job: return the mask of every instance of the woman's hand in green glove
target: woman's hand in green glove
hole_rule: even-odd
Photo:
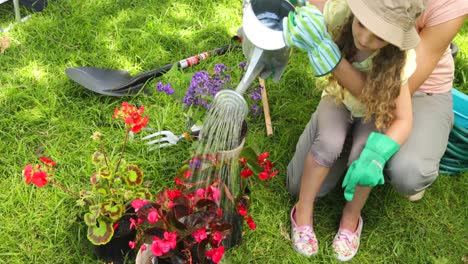
[[[370,187],[374,187],[380,184],[384,184],[384,180],[383,169],[386,163],[400,148],[398,144],[389,137],[383,134],[372,132],[369,137],[363,150],[357,160],[352,163],[346,174],[341,187],[345,188],[344,193],[345,198],[347,201],[351,201],[354,195],[355,189],[357,185]]]

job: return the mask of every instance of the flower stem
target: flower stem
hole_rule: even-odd
[[[104,156],[104,160],[106,165],[109,170],[110,170],[110,169],[107,156],[103,143],[100,137],[99,136],[99,141],[101,150]]]
[[[124,153],[128,139],[128,136],[130,131],[131,130],[127,129],[125,134],[123,148],[122,146],[122,151],[118,162],[116,167],[115,172],[117,172],[119,167],[124,154]]]
[[[74,196],[80,199],[81,199],[81,196],[77,193],[72,191],[60,184],[54,181],[50,180],[49,181],[50,183],[58,187],[63,190],[63,191],[73,195]],[[89,205],[93,204],[89,201],[85,199],[82,199]]]

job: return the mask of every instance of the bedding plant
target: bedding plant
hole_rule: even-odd
[[[99,151],[94,152],[90,158],[90,162],[94,165],[95,171],[89,175],[90,187],[77,192],[60,184],[55,178],[55,170],[58,163],[47,157],[39,157],[40,163],[34,165],[30,164],[26,165],[22,173],[27,184],[32,184],[39,188],[49,185],[55,186],[76,197],[78,205],[86,208],[83,218],[87,228],[87,237],[93,245],[103,245],[108,243],[119,228],[118,222],[125,214],[129,214],[132,210],[130,203],[135,199],[149,199],[151,195],[143,180],[144,173],[137,165],[129,163],[124,159],[124,154],[130,133],[137,133],[148,124],[148,116],[143,117],[144,107],[138,108],[123,101],[121,108],[115,109],[113,118],[125,122],[123,145],[119,155],[111,158],[106,151],[102,139],[103,135],[99,132],[94,132],[91,138],[99,143]]]
[[[209,169],[200,162],[200,157],[195,156],[180,169],[175,178],[175,187],[156,194],[154,200],[137,199],[131,202],[138,219],[131,219],[132,225],[137,231],[136,240],[129,243],[132,248],[139,246],[139,257],[137,257],[137,264],[148,263],[148,258],[158,257],[158,263],[218,263],[222,258],[225,251],[234,245],[228,242],[230,235],[235,232],[241,232],[229,218],[221,202],[223,194],[236,210],[236,214],[242,218],[250,229],[255,230],[256,225],[249,210],[250,201],[248,183],[256,178],[265,181],[275,176],[278,172],[268,157],[268,152],[257,155],[253,149],[245,148],[239,159],[235,161],[241,169],[239,175],[230,176],[239,178],[241,192],[235,196],[216,173],[204,181],[195,181],[191,180],[192,175],[200,170]],[[220,166],[223,161],[216,156],[211,158],[212,166]]]

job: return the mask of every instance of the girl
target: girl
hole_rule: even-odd
[[[296,12],[283,21],[284,37],[287,44],[307,51],[314,76],[322,76],[334,72],[322,85],[324,91],[318,107],[315,122],[316,132],[304,162],[300,187],[299,200],[291,212],[293,246],[300,253],[308,256],[318,253],[318,242],[313,230],[313,217],[314,201],[331,167],[340,155],[348,132],[351,131],[353,141],[348,161],[351,165],[343,181],[347,203],[344,207],[339,229],[333,241],[333,247],[339,260],[346,261],[354,257],[358,250],[363,221],[360,214],[372,187],[384,182],[382,170],[387,160],[396,152],[406,139],[411,130],[412,116],[410,95],[406,81],[416,68],[413,48],[418,44],[419,38],[414,26],[419,15],[424,9],[424,0],[400,0],[386,1],[364,0],[329,0],[324,7],[324,16],[314,7],[308,5],[296,9]],[[327,33],[327,27],[333,38]]]

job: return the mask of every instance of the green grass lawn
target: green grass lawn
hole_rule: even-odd
[[[45,11],[34,15],[25,23],[17,25],[7,33],[0,34],[0,38],[10,36],[10,46],[0,56],[0,175],[0,263],[101,263],[93,258],[92,248],[86,237],[86,228],[81,217],[82,209],[75,204],[75,198],[50,185],[40,189],[25,185],[21,171],[26,164],[35,162],[38,156],[45,155],[58,161],[56,179],[71,189],[78,190],[86,186],[92,169],[88,163],[89,156],[96,150],[96,144],[89,139],[93,132],[98,130],[105,134],[107,146],[120,137],[112,117],[113,109],[125,101],[145,106],[150,119],[149,126],[158,130],[168,129],[181,134],[185,128],[181,101],[161,93],[120,98],[100,96],[81,87],[67,78],[65,68],[76,66],[90,66],[126,70],[135,75],[198,53],[228,44],[241,22],[241,1],[218,0],[214,1],[188,0],[171,1],[155,0],[62,0],[52,2]],[[246,230],[243,243],[226,254],[223,263],[335,263],[331,242],[337,228],[344,199],[339,189],[317,202],[315,216],[315,229],[320,242],[320,254],[311,258],[300,257],[293,249],[288,238],[290,228],[289,211],[296,200],[287,193],[285,186],[286,167],[294,152],[296,142],[318,102],[321,93],[314,89],[314,80],[308,69],[308,62],[303,53],[295,52],[280,83],[266,82],[274,130],[273,137],[266,137],[264,118],[249,118],[247,144],[260,151],[268,151],[281,173],[267,185],[252,185],[252,213],[258,227],[254,232]],[[376,187],[363,211],[364,225],[360,250],[352,263],[468,263],[467,193],[468,173],[456,176],[442,175],[428,190],[423,200],[412,204],[387,186]],[[146,180],[153,180],[154,192],[173,185],[172,177],[185,159],[189,157],[188,143],[151,152],[140,142],[136,141],[128,146],[126,159],[144,168]],[[461,48],[456,62],[457,69],[455,86],[468,93],[468,25],[466,24],[454,41]],[[220,56],[215,56],[180,73],[182,79],[197,71],[212,69],[217,62],[233,67],[245,59],[239,50]],[[14,20],[11,3],[0,4],[0,26],[4,27]],[[178,94],[184,94],[187,84],[174,87]],[[163,77],[146,84],[153,89],[157,80],[168,81]],[[120,145],[114,144],[116,152]]]

